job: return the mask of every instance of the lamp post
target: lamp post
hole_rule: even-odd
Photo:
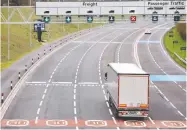
[[[8,62],[10,59],[10,37],[9,33],[10,29],[10,25],[8,24],[8,52],[7,50],[8,54]],[[9,0],[8,1],[8,21],[9,23],[9,3],[10,5]]]

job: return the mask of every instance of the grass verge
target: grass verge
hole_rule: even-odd
[[[33,25],[31,25],[31,31],[30,29],[30,25],[26,24],[13,24],[9,25],[10,30],[9,34],[9,46],[10,50],[9,52],[10,56],[10,60],[8,60],[8,25],[6,24],[1,24],[1,71],[2,71],[10,66],[16,61],[23,57],[25,55],[42,46],[42,44],[37,41],[37,33],[33,31]],[[47,32],[43,32],[42,37],[43,40],[47,40],[47,43],[50,43],[55,40],[61,37],[65,36],[74,32],[78,31],[78,24],[46,24],[46,28]],[[15,22],[23,22],[23,20],[19,13],[16,9],[10,9],[10,15],[14,10],[14,13],[11,18],[10,21]],[[25,18],[25,19],[29,20],[29,15],[33,10],[33,8],[24,8],[20,9]],[[1,21],[8,18],[8,13],[7,8],[2,8],[2,14],[4,15],[4,19],[2,18],[1,17]],[[91,27],[91,25],[89,24],[79,24],[79,30],[87,29]],[[32,16],[31,16],[29,21],[33,21],[40,18],[40,19],[42,18],[34,15]],[[92,24],[92,28],[93,27],[104,25],[102,24]]]
[[[164,39],[164,44],[166,49],[170,55],[174,60],[176,62],[181,66],[184,68],[186,68],[186,64],[179,59],[174,53],[175,53],[181,57],[181,58],[185,60],[186,58],[186,51],[184,50],[180,50],[181,47],[186,47],[186,41],[182,39],[178,32],[177,31],[175,27],[173,28],[168,32],[165,34]],[[173,44],[173,40],[174,41],[177,40],[178,42],[177,44]],[[169,37],[169,35],[173,35],[173,37]],[[172,32],[174,33],[171,33]]]

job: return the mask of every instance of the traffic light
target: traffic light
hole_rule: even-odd
[[[49,16],[45,16],[43,19],[43,20],[45,23],[49,23],[50,21],[50,17]]]
[[[71,21],[71,16],[66,16],[66,23],[70,23]]]
[[[92,23],[93,21],[93,16],[87,16],[87,21],[88,23]]]

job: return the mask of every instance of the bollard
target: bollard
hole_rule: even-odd
[[[38,60],[39,58],[39,53],[38,55]]]
[[[25,65],[25,71],[27,71],[27,65]]]
[[[21,73],[19,71],[18,79],[22,78],[21,77]]]
[[[44,56],[45,54],[45,48],[44,50]]]
[[[34,63],[34,61],[32,57],[32,66]]]
[[[11,87],[10,85],[11,91],[13,89],[13,85],[11,80]]]
[[[5,103],[4,102],[4,93],[2,93],[1,96],[1,104]]]

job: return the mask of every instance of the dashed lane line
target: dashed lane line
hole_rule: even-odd
[[[113,33],[115,32],[112,32],[108,34],[103,37],[97,41],[92,45],[88,48],[81,58],[77,66],[75,77],[75,83],[74,81],[75,85],[77,82],[78,74],[80,66],[84,58],[89,51],[97,44],[99,44],[97,43],[106,37],[112,34]],[[76,94],[74,94],[74,101],[76,101],[76,100],[75,97],[76,99]],[[76,115],[74,115],[76,120],[75,121],[76,123],[77,119]],[[78,128],[78,126],[75,127]]]
[[[140,68],[142,68],[140,64],[140,63],[137,51],[137,46],[138,42],[139,41],[135,42],[134,47],[134,55],[136,62]],[[154,85],[154,84],[151,80],[151,82],[158,91],[159,90],[161,89],[158,89],[156,85]],[[168,24],[167,22],[166,24],[160,25],[158,26],[162,26]],[[166,97],[163,93],[159,93],[161,94]],[[153,28],[159,27],[157,26]],[[184,115],[181,116],[186,117]],[[168,102],[170,102],[169,100]],[[140,39],[140,38],[139,37],[139,39]]]
[[[150,55],[152,59],[157,66],[163,73],[167,75],[168,79],[169,78],[171,77],[167,74],[169,73],[166,73],[158,63],[157,63],[150,50],[149,43],[151,36],[157,32],[156,30],[149,38],[148,41],[147,47]],[[172,81],[180,88],[181,88],[182,91],[184,91],[180,85],[175,81]],[[186,92],[186,91],[185,90],[185,92]]]
[[[133,45],[135,46],[133,46],[134,56],[135,60],[139,67],[142,68],[139,60],[138,53],[138,47],[137,46],[141,38],[144,34],[144,33],[143,31],[142,35],[141,35],[138,37]],[[154,29],[164,25],[169,24],[167,23],[165,24],[163,24],[156,26],[153,28],[151,29]],[[148,119],[153,123],[151,124],[155,124],[153,120],[152,121],[151,117],[148,117]],[[160,130],[158,129],[160,128],[156,127],[157,130]],[[152,82],[152,81],[151,80],[151,82]],[[161,92],[161,91],[160,90],[160,92]]]
[[[164,96],[162,97],[165,97],[165,100],[166,98],[167,100],[171,106],[175,109],[176,109],[180,116],[181,115],[183,117],[185,117],[177,108],[172,102],[168,100],[168,97],[167,99],[165,95],[164,95],[162,91],[157,87],[155,86],[157,85],[153,85],[157,88],[157,91],[162,95]],[[148,50],[151,57],[156,65],[159,66],[157,62],[155,60],[150,50],[149,45],[150,44],[147,44]],[[168,78],[170,78],[168,74],[162,69],[160,70],[168,76]],[[158,31],[154,32],[149,38],[148,41],[149,41],[152,35],[157,32]],[[176,81],[172,81],[177,85],[178,86],[177,82]],[[161,68],[161,67],[160,66],[160,68]],[[153,82],[152,81],[152,83],[153,83]],[[179,88],[180,88],[180,87],[179,86]],[[182,88],[182,90],[183,90],[183,89]]]
[[[55,72],[58,68],[62,61],[73,51],[81,45],[84,43],[81,43],[71,49],[67,54],[66,52],[66,55],[62,58],[53,71],[51,75],[47,85],[46,84],[46,89],[49,85],[49,84],[51,81]],[[42,97],[42,100],[40,101],[43,101],[45,97],[45,91]],[[38,115],[36,119],[38,120]],[[38,109],[40,109],[40,104],[39,107]],[[97,34],[99,35],[102,33]],[[96,36],[97,36],[97,35],[96,34]],[[66,44],[65,43],[65,45],[66,45]],[[38,112],[37,111],[37,113],[38,113]]]
[[[124,32],[122,33],[121,34],[117,36],[108,43],[104,48],[100,56],[99,61],[99,66],[98,64],[99,68],[98,66],[99,76],[100,84],[102,84],[101,71],[101,60],[104,53],[107,48],[114,39],[115,41],[115,39],[123,34],[124,34]],[[103,94],[108,108],[109,108],[109,112],[112,117],[113,121],[116,125],[116,129],[120,130],[119,129],[119,127],[118,127],[114,117],[110,108],[108,102],[106,95],[106,93],[104,89],[104,85],[102,85]]]

